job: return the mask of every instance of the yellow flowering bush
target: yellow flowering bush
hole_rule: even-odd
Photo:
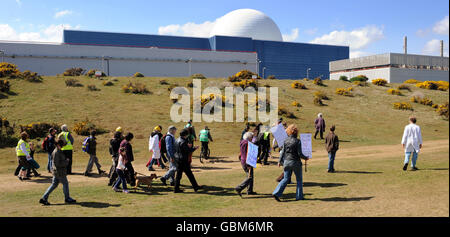
[[[122,91],[125,93],[142,94],[151,94],[151,92],[147,89],[145,84],[139,83],[134,83],[130,82],[127,84],[122,86]]]
[[[224,107],[226,103],[226,97],[222,95],[219,95],[211,93],[209,94],[203,94],[200,96],[201,106],[202,110],[210,101],[213,101],[217,99],[221,98],[222,102],[222,105],[220,106]]]
[[[6,92],[6,93],[10,91],[10,82],[8,80],[4,79],[5,80],[0,80],[0,92]]]
[[[335,92],[336,94],[346,96],[352,97],[354,95],[351,92],[353,91],[353,87],[350,87],[346,89],[344,88],[337,88]]]
[[[411,97],[410,101],[414,103],[419,103],[424,105],[433,106],[433,103],[431,99],[427,98],[422,98],[418,96],[415,96]]]
[[[441,116],[442,116],[448,120],[449,116],[449,104],[447,101],[446,103],[438,106],[436,110],[437,113]]]
[[[257,79],[261,79],[260,78],[257,74],[252,72],[248,70],[242,70],[240,71],[234,75],[231,76],[227,79],[231,82],[240,82],[242,80],[248,79],[252,79],[254,74],[255,75],[257,76]]]
[[[248,87],[252,87],[256,89],[258,88],[256,79],[245,79],[237,82],[233,82],[233,85],[237,87],[242,87],[240,88],[244,89]]]
[[[421,82],[416,84],[416,88],[417,87],[424,89],[435,90],[447,91],[449,88],[449,83],[445,81],[424,81],[426,82]]]
[[[291,105],[295,107],[301,107],[301,104],[300,103],[296,101],[292,101]]]
[[[97,127],[96,125],[87,119],[84,120],[75,124],[73,130],[76,134],[86,136],[90,135],[90,133],[92,130],[96,130],[96,133],[99,134],[107,133],[108,131],[102,128]]]
[[[27,132],[27,135],[28,133],[30,139],[39,138],[45,137],[48,133],[49,129],[53,127],[54,128],[58,130],[59,128],[60,127],[56,124],[54,123],[36,122],[38,123],[32,123],[25,125],[19,125],[21,132]]]
[[[313,82],[315,85],[324,86],[322,79],[319,77],[318,77],[314,79]]]
[[[307,88],[303,83],[299,82],[295,82],[291,84],[291,87],[297,89],[307,89]]]
[[[281,105],[278,109],[278,115],[282,116],[286,116],[288,118],[297,118],[293,113],[289,111],[285,108],[282,106]]]
[[[397,89],[400,90],[404,90],[411,91],[410,87],[408,85],[402,84],[398,86]]]
[[[141,73],[140,72],[136,72],[133,76],[134,77],[143,77],[145,76]]]
[[[387,80],[383,79],[373,79],[371,83],[378,86],[384,86],[388,83]]]
[[[388,89],[387,92],[392,95],[402,95],[401,91],[397,89]]]
[[[327,100],[329,99],[325,93],[321,91],[315,91],[314,93],[314,97],[316,97],[320,99]]]
[[[397,103],[393,103],[393,107],[394,109],[403,110],[410,110],[412,111],[413,109],[410,103],[402,102],[395,102]]]
[[[323,101],[319,98],[318,97],[314,97],[313,103],[318,106],[324,106],[324,105]]]
[[[15,64],[5,62],[1,62],[3,63],[0,63],[0,78],[2,77],[6,77],[15,78],[20,76],[20,72]]]
[[[409,79],[405,81],[404,82],[404,83],[409,84],[415,84],[420,83],[422,82],[415,79]]]

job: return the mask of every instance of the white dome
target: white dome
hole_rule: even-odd
[[[269,17],[263,13],[259,11],[251,9],[238,9],[227,14],[219,18],[216,22],[210,34],[210,37],[217,35],[224,36],[249,37],[258,40],[283,41],[281,33],[278,27],[274,21]]]

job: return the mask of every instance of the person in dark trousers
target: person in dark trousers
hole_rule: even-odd
[[[65,203],[73,203],[77,202],[69,196],[69,186],[67,178],[67,167],[69,164],[69,159],[65,157],[65,153],[61,150],[65,144],[65,140],[58,139],[57,144],[56,142],[56,147],[52,154],[52,171],[53,177],[51,186],[47,190],[38,202],[44,205],[50,205],[48,198],[51,192],[56,189],[59,183],[63,183],[63,190],[65,198]]]
[[[56,138],[55,138],[57,130],[53,128],[51,128],[50,127],[49,132],[47,139],[47,142],[44,148],[46,152],[47,150],[48,156],[48,160],[47,169],[50,174],[51,172],[52,165],[51,162],[52,152],[53,152],[56,146],[55,144],[56,142]]]
[[[129,182],[131,186],[135,186],[136,182],[134,173],[135,173],[134,169],[132,165],[132,161],[134,161],[134,158],[132,148],[131,141],[134,137],[134,135],[130,132],[126,134],[125,139],[121,142],[120,146],[121,148],[124,147],[126,152],[127,159],[127,163],[125,164],[126,170],[126,175],[128,178],[130,182]]]
[[[176,164],[177,162],[177,167],[174,192],[177,193],[184,192],[180,188],[180,183],[182,176],[183,172],[185,173],[192,185],[195,192],[197,192],[201,187],[197,183],[195,178],[192,172],[191,167],[189,163],[189,154],[195,151],[199,146],[193,147],[192,144],[188,143],[187,138],[189,135],[189,131],[185,127],[180,133],[180,137],[176,140],[175,145],[175,155],[174,153],[175,160]]]
[[[319,113],[318,116],[315,121],[315,126],[316,130],[315,132],[314,139],[316,139],[318,133],[320,133],[320,139],[325,139],[323,138],[323,134],[326,128],[325,121],[323,118],[322,113]]]
[[[94,164],[96,165],[99,175],[101,175],[105,173],[105,171],[101,170],[101,166],[96,155],[96,148],[97,144],[96,137],[96,132],[97,131],[93,130],[90,132],[90,136],[88,142],[88,147],[87,154],[88,152],[90,158],[88,162],[88,164],[84,173],[84,176],[89,176]]]
[[[31,168],[31,164],[27,161],[32,159],[31,156],[31,149],[29,144],[28,141],[29,136],[26,132],[22,132],[20,135],[20,139],[16,147],[16,153],[18,161],[18,169],[16,169],[16,171],[17,175],[20,181],[29,179],[26,176],[27,171],[26,170]]]
[[[121,183],[123,188],[122,191],[122,192],[126,193],[130,193],[128,192],[126,183],[127,183],[125,176],[126,163],[128,162],[126,155],[126,152],[124,147],[123,147],[119,149],[119,156],[116,169],[117,169],[118,179],[114,185],[112,189],[117,192],[120,190],[118,189],[120,185]]]
[[[68,129],[67,125],[65,124],[61,126],[61,128],[62,132],[58,135],[58,139],[62,139],[64,140],[66,145],[63,148],[62,146],[62,151],[63,151],[66,157],[69,160],[69,164],[67,166],[67,174],[69,175],[73,174],[72,171],[72,164],[73,148],[74,140],[71,134]]]
[[[164,143],[165,147],[169,162],[169,170],[160,179],[163,184],[166,185],[167,178],[168,179],[169,179],[172,186],[176,184],[174,179],[177,168],[177,165],[174,159],[175,159],[174,155],[175,151],[174,149],[175,143],[175,135],[177,130],[175,126],[170,126],[168,129],[168,133],[163,137],[164,139]]]
[[[115,131],[113,139],[110,140],[110,144],[109,151],[112,158],[112,165],[110,169],[109,176],[109,181],[108,186],[111,186],[115,181],[118,176],[116,169],[118,162],[120,145],[123,139],[122,134],[120,131]]]
[[[259,142],[261,153],[258,159],[258,163],[262,163],[265,165],[269,165],[268,160],[270,149],[270,132],[268,131],[266,131],[259,134]]]
[[[252,140],[253,136],[253,132],[248,132],[244,134],[243,139],[240,144],[241,144],[241,150],[240,148],[241,156],[241,165],[247,176],[245,180],[235,188],[235,190],[242,198],[241,194],[242,190],[248,187],[247,192],[248,195],[253,195],[257,193],[253,191],[253,184],[254,180],[253,171],[253,167],[246,164],[247,153],[248,147],[248,143]]]
[[[247,123],[245,128],[244,129],[241,134],[240,141],[240,143],[243,139],[244,134],[250,130],[250,125]],[[240,162],[241,159],[241,154],[239,152],[238,158]]]
[[[211,136],[210,130],[209,129],[206,125],[204,129],[200,131],[199,138],[202,145],[202,150],[206,153],[204,154],[203,154],[206,160],[208,157],[206,156],[209,148],[209,141],[213,142],[213,140]]]
[[[298,134],[298,130],[296,126],[292,124],[287,127],[286,131],[288,136],[285,140],[283,146],[283,151],[278,164],[280,167],[283,162],[284,173],[284,177],[273,192],[272,195],[278,202],[282,201],[278,198],[280,198],[289,181],[291,178],[293,172],[295,173],[297,182],[296,196],[296,200],[304,200],[303,191],[302,168],[302,164],[301,159],[308,160],[308,158],[302,152],[301,141],[297,138]]]
[[[334,133],[335,129],[335,125],[332,125],[330,128],[330,132],[325,139],[325,147],[328,153],[329,160],[328,165],[328,172],[330,173],[335,173],[334,164],[336,153],[339,148],[339,141],[338,136]]]

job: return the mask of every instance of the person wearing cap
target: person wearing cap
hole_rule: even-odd
[[[195,178],[192,172],[191,167],[189,163],[189,154],[195,151],[199,146],[194,147],[188,143],[187,139],[189,132],[187,128],[184,128],[180,133],[180,137],[176,140],[174,150],[175,151],[174,155],[176,166],[177,167],[176,172],[175,187],[174,192],[177,193],[184,192],[180,188],[180,183],[183,173],[185,173],[193,187],[194,191],[196,192],[201,188],[197,183]]]
[[[72,164],[73,148],[74,140],[71,134],[68,129],[68,126],[65,124],[61,126],[61,130],[62,132],[58,135],[58,139],[60,139],[64,140],[65,144],[65,146],[61,148],[65,156],[69,161],[68,165],[67,166],[67,173],[68,175],[73,174],[72,171]]]
[[[326,126],[325,123],[325,119],[324,121],[322,113],[319,113],[317,116],[316,120],[314,122],[316,130],[315,132],[314,139],[316,139],[318,133],[320,133],[320,138],[323,139],[323,134],[325,130]]]
[[[206,156],[207,150],[208,152],[209,146],[208,148],[209,141],[213,142],[213,140],[211,136],[210,131],[208,127],[207,125],[204,129],[200,131],[199,138],[202,145],[202,149],[205,153],[204,155],[205,159],[209,158]]]
[[[175,152],[174,148],[175,140],[175,135],[177,130],[175,126],[171,126],[168,128],[168,132],[165,137],[165,143],[167,156],[169,160],[169,169],[166,173],[165,175],[160,178],[161,182],[165,185],[168,178],[170,181],[170,185],[175,185],[175,174],[177,169],[175,161]]]
[[[153,130],[149,138],[149,151],[153,153],[151,158],[147,164],[145,165],[147,166],[149,171],[155,171],[152,166],[156,163],[160,164],[161,168],[165,170],[165,166],[161,159],[161,155],[159,143],[160,143],[160,139],[162,138],[162,134],[161,133],[162,127],[158,125]]]

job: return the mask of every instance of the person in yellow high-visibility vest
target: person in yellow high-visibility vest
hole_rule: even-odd
[[[22,132],[20,135],[21,138],[18,143],[16,147],[16,153],[18,160],[18,162],[21,167],[21,169],[18,175],[19,180],[24,180],[28,179],[26,176],[26,170],[30,168],[31,167],[28,161],[32,159],[30,154],[31,152],[30,146],[28,142],[27,143],[28,135],[26,132]]]
[[[65,144],[61,149],[63,152],[65,156],[69,161],[67,168],[67,174],[73,174],[72,171],[72,164],[73,148],[74,140],[71,134],[68,129],[68,126],[65,124],[61,126],[61,128],[62,132],[58,135],[58,139],[65,141]]]

